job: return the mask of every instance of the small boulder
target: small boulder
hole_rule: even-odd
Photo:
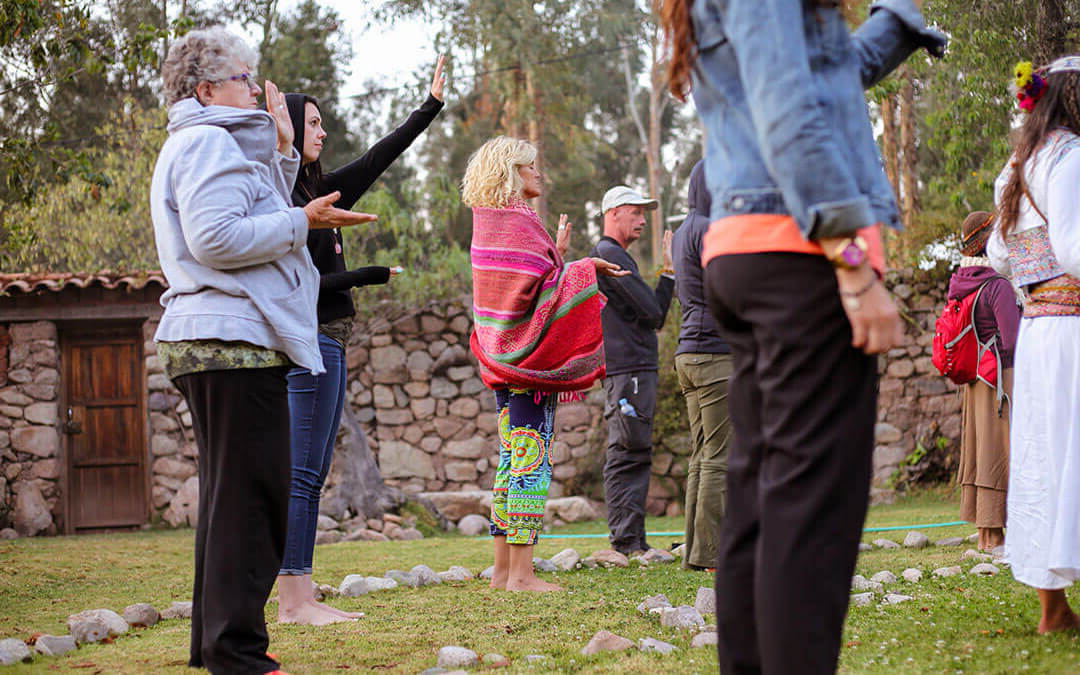
[[[963,545],[965,541],[963,537],[951,537],[935,541],[934,545],[938,547],[954,547]]]
[[[694,608],[687,605],[681,605],[677,607],[664,608],[661,613],[661,625],[665,627],[671,627],[681,629],[698,629],[705,624],[704,620],[700,613]]]
[[[663,593],[647,597],[636,607],[640,614],[647,615],[652,609],[661,608],[669,608],[672,606],[670,602]]]
[[[691,641],[691,648],[698,648],[711,646],[715,647],[718,642],[718,633],[714,631],[706,631],[696,634]]]
[[[533,567],[535,571],[548,573],[557,572],[559,568],[555,564],[548,560],[541,558],[533,558]]]
[[[662,654],[668,654],[679,649],[674,645],[651,637],[649,638],[643,638],[639,639],[639,650],[645,652],[656,652]]]
[[[874,594],[870,592],[864,592],[851,595],[850,600],[851,605],[856,606],[868,606],[873,603]]]
[[[386,578],[394,580],[397,584],[414,588],[418,588],[421,584],[419,578],[414,574],[398,570],[390,570],[385,575]]]
[[[883,586],[880,582],[867,580],[861,575],[854,575],[852,579],[852,590],[861,592],[865,591],[882,592]]]
[[[618,567],[625,568],[629,566],[629,562],[627,557],[621,553],[610,549],[596,551],[590,556],[598,565],[609,568],[612,567]]]
[[[993,576],[999,573],[999,568],[992,563],[985,562],[975,565],[967,574],[985,576]]]
[[[913,596],[899,594],[890,592],[886,594],[883,600],[883,604],[893,605],[902,603],[913,599]]]
[[[903,544],[904,547],[909,548],[921,549],[929,545],[929,538],[924,534],[917,531],[909,531],[905,537]]]
[[[147,603],[137,603],[126,607],[123,611],[122,617],[129,625],[134,626],[150,627],[156,625],[160,619],[160,614],[153,606]]]
[[[524,657],[527,663],[537,663],[545,661],[547,659],[547,655],[537,654],[529,654]]]
[[[445,582],[463,582],[472,579],[473,575],[469,569],[461,566],[451,566],[448,570],[438,573],[438,576]]]
[[[326,515],[319,515],[317,519],[317,530],[336,530],[339,526],[338,521]]]
[[[696,594],[695,605],[695,609],[701,614],[716,614],[716,596],[715,589],[711,587],[699,587]]]
[[[663,549],[651,548],[640,557],[647,563],[671,563],[675,561],[675,556],[671,553]]]
[[[605,630],[601,630],[594,635],[586,646],[582,648],[581,654],[586,655],[593,655],[605,651],[621,651],[635,648],[635,643],[628,639]]]
[[[428,566],[422,564],[414,566],[409,573],[413,575],[417,578],[420,586],[423,586],[442,583],[441,578]]]
[[[398,582],[391,578],[385,577],[375,577],[369,576],[363,578],[366,584],[369,592],[384,590],[389,590],[395,588],[399,585]]]
[[[860,553],[869,551],[873,550],[873,546],[871,544],[860,542],[858,546],[858,550]]]
[[[903,571],[901,576],[906,582],[916,583],[922,580],[922,573],[920,570],[913,568],[908,568]]]
[[[33,657],[31,650],[23,641],[15,638],[9,638],[0,640],[0,665],[13,665],[20,662],[31,662]]]
[[[450,669],[462,669],[476,667],[479,663],[479,658],[475,651],[459,646],[446,646],[439,649],[437,663],[438,667]]]
[[[489,653],[481,657],[480,661],[485,665],[496,667],[503,667],[509,665],[509,660],[503,655],[496,653]]]
[[[370,590],[366,578],[362,575],[352,574],[346,576],[338,587],[338,594],[344,597],[356,597],[367,594]]]
[[[466,536],[475,536],[488,533],[490,522],[486,517],[476,514],[470,514],[463,517],[457,524],[457,526],[461,533]]]
[[[78,643],[85,643],[98,642],[107,638],[126,633],[130,628],[127,622],[116,612],[106,609],[98,609],[94,610],[88,610],[69,616],[67,623],[70,633]]]
[[[567,548],[562,551],[551,558],[551,562],[559,569],[563,571],[568,571],[572,570],[578,565],[581,560],[580,554],[574,548]]]
[[[489,580],[493,578],[494,571],[494,567],[493,565],[486,568],[479,574],[479,578]]]
[[[890,540],[886,539],[876,539],[871,543],[875,546],[881,549],[896,549],[900,548],[900,545]]]
[[[69,652],[75,650],[77,646],[74,638],[69,635],[62,636],[44,635],[39,635],[36,640],[34,646],[35,651],[46,656],[58,656]]]
[[[936,577],[945,578],[957,575],[962,573],[962,568],[959,566],[947,566],[949,567],[944,567],[933,570],[932,575]]]
[[[870,579],[870,581],[880,583],[884,585],[895,583],[898,579],[896,575],[886,569],[873,575]]]
[[[13,540],[19,538],[19,533],[15,529],[11,528],[0,529],[0,540]]]
[[[183,618],[190,619],[192,615],[192,601],[178,601],[173,603],[161,613],[161,619],[181,619]]]
[[[972,560],[983,562],[991,561],[993,556],[985,553],[982,553],[974,549],[967,549],[961,556],[961,561]]]

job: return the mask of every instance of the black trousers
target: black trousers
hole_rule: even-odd
[[[851,347],[851,327],[840,305],[834,271],[824,258],[803,254],[772,253],[718,256],[706,268],[706,300],[734,351],[734,370],[729,387],[730,414],[734,427],[734,443],[729,454],[727,511],[721,532],[716,580],[719,665],[722,673],[824,674],[834,672],[868,498],[876,413],[877,359]]]
[[[657,398],[658,374],[655,370],[609,375],[604,382],[606,399],[605,410],[608,432],[608,441],[603,475],[611,548],[625,554],[634,551],[648,549],[645,527],[645,504],[649,488],[652,454],[652,423]],[[635,408],[635,416],[621,413],[619,400],[624,398]]]
[[[265,623],[265,605],[281,565],[285,545],[290,477],[289,416],[285,367],[204,372],[179,376],[174,382],[188,402],[199,452],[199,507],[196,534],[190,667],[206,667],[213,673],[265,673],[278,669],[278,664],[266,655],[269,640]]]

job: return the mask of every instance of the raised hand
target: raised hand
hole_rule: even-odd
[[[303,207],[308,219],[309,229],[332,229],[377,221],[377,215],[348,211],[332,206],[340,197],[340,192],[336,191],[327,195],[314,199]]]
[[[673,265],[672,246],[673,234],[671,230],[665,230],[662,242],[662,264],[665,269],[672,269]]]
[[[560,257],[564,258],[568,249],[572,227],[572,223],[569,222],[567,214],[560,214],[556,240],[556,247]]]
[[[444,89],[446,79],[443,71],[444,67],[445,55],[439,55],[437,62],[430,89],[431,95],[439,101],[443,101]]]
[[[622,270],[619,265],[607,261],[598,257],[591,258],[597,274],[612,277],[621,277],[631,274],[631,270]]]
[[[267,108],[268,112],[273,116],[277,126],[278,138],[277,150],[282,155],[292,154],[288,151],[294,139],[294,128],[287,107],[285,97],[273,82],[267,79],[264,84]]]

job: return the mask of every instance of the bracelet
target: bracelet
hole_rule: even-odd
[[[852,298],[856,298],[868,292],[878,281],[876,273],[873,278],[863,287],[855,291],[839,291],[839,294],[843,297]]]
[[[665,275],[675,275],[675,270],[671,268],[662,268],[656,272],[656,276],[659,277]]]

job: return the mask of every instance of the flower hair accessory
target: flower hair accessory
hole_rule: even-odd
[[[1031,112],[1035,105],[1045,92],[1047,85],[1046,81],[1040,72],[1035,70],[1032,62],[1028,61],[1018,62],[1014,69],[1014,81],[1019,107],[1026,112]]]

